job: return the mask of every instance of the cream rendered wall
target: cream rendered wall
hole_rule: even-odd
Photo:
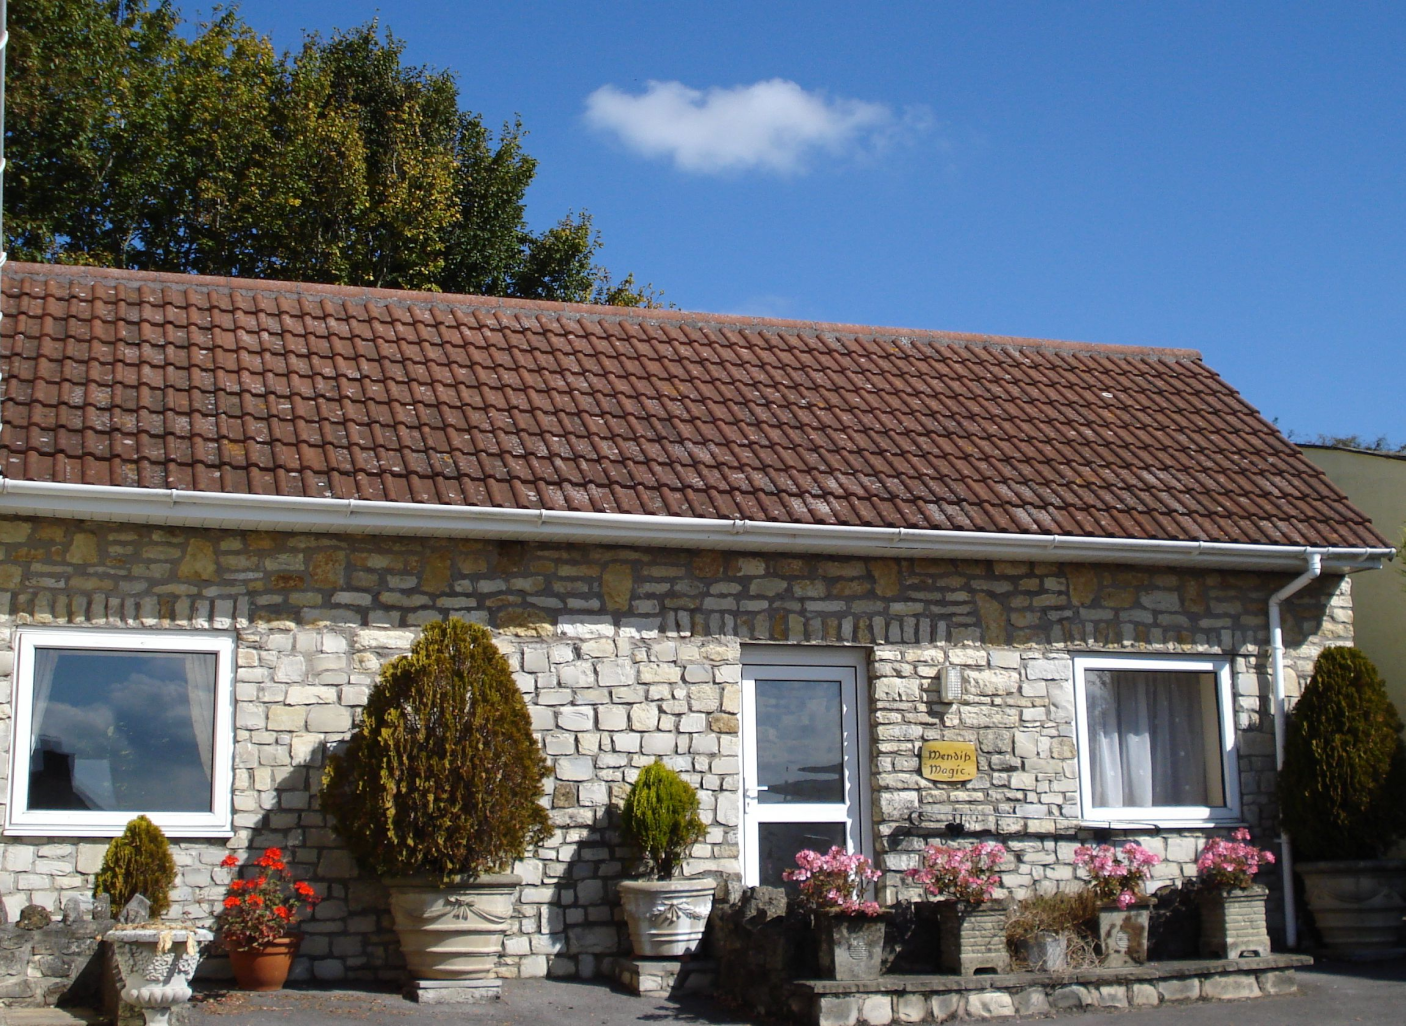
[[[1406,717],[1406,575],[1402,571],[1404,559],[1400,556],[1382,569],[1352,575],[1356,644],[1373,660],[1383,675],[1396,708]],[[1400,545],[1406,516],[1406,456],[1330,447],[1300,446],[1309,459],[1319,466],[1362,512],[1370,516],[1377,530],[1393,544]]]

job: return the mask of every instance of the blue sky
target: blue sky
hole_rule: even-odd
[[[282,48],[296,47],[304,29],[326,31],[380,18],[408,43],[407,59],[457,72],[464,104],[495,124],[520,113],[541,172],[529,195],[529,215],[543,227],[570,208],[590,210],[607,243],[601,259],[617,273],[633,271],[684,309],[1193,348],[1283,429],[1406,439],[1406,116],[1406,5],[1398,3],[979,3],[494,3],[245,0],[243,16]]]

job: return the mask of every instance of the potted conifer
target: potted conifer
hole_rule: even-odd
[[[1402,738],[1402,721],[1386,693],[1384,682],[1367,656],[1355,647],[1331,647],[1322,652],[1289,722],[1279,786],[1281,818],[1299,859],[1297,867],[1318,932],[1329,953],[1356,958],[1390,957],[1401,952],[1400,938],[1403,913],[1406,909],[1406,861],[1382,858],[1406,829],[1406,745]]]
[[[190,980],[201,958],[201,947],[214,938],[210,931],[178,923],[166,923],[160,919],[170,907],[169,891],[176,878],[176,869],[165,834],[147,816],[139,816],[128,823],[122,835],[110,842],[95,882],[94,897],[109,896],[119,924],[104,935],[121,989],[113,998],[140,1009],[148,1026],[166,1026],[173,1008],[191,1000]],[[112,1008],[116,1020],[128,1021],[119,1008]]]
[[[677,957],[697,950],[711,909],[716,885],[712,878],[674,879],[690,848],[702,838],[706,828],[698,814],[699,800],[695,790],[673,770],[658,760],[641,770],[622,807],[622,826],[627,840],[637,848],[646,879],[621,881],[619,891],[635,954],[640,957]]]
[[[482,981],[492,976],[522,878],[508,873],[513,862],[549,835],[548,815],[541,801],[548,767],[533,735],[528,710],[506,660],[485,628],[454,618],[427,624],[407,655],[388,661],[371,691],[357,730],[344,750],[331,756],[324,778],[323,803],[348,848],[366,870],[379,875],[390,891],[395,926],[410,973],[415,980]]]

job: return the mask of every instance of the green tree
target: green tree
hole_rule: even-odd
[[[12,10],[6,151],[10,157],[7,221],[13,255],[26,259],[399,288],[430,289],[625,305],[655,305],[657,295],[628,276],[617,282],[593,261],[602,244],[587,215],[568,215],[540,234],[528,229],[524,201],[538,164],[524,151],[521,123],[507,124],[495,138],[477,115],[462,111],[453,74],[404,63],[404,43],[373,23],[324,38],[310,34],[297,54],[279,54],[229,9],[216,9],[211,20],[184,32],[178,9],[164,0],[29,0]]]

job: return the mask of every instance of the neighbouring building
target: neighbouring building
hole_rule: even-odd
[[[1166,856],[1159,880],[1190,876],[1203,837],[1244,822],[1262,844],[1276,839],[1272,595],[1296,581],[1283,603],[1283,688],[1291,701],[1321,648],[1353,640],[1350,572],[1378,566],[1392,551],[1364,514],[1193,352],[81,268],[9,264],[0,345],[0,722],[6,742],[0,895],[8,912],[89,892],[106,840],[142,810],[172,835],[181,873],[173,914],[209,920],[223,895],[220,859],[272,843],[291,848],[298,872],[330,893],[307,926],[300,971],[326,981],[393,976],[399,959],[379,883],[357,872],[318,805],[326,751],[348,736],[380,668],[430,619],[457,615],[491,627],[515,670],[554,773],[545,794],[556,833],[518,867],[526,880],[500,972],[591,976],[626,944],[612,889],[629,866],[612,813],[640,766],[661,757],[700,788],[708,831],[687,868],[772,883],[797,849],[841,843],[877,857],[891,898],[922,845],[952,825],[1010,846],[1014,890],[1072,878],[1072,847],[1093,836],[1135,837]],[[927,741],[970,742],[977,762],[972,780],[933,781],[921,771]]]
[[[1387,682],[1387,688],[1398,710],[1406,717],[1406,580],[1400,562],[1354,575],[1353,592],[1355,643],[1373,660]],[[1354,505],[1369,516],[1378,532],[1398,545],[1406,531],[1406,454],[1306,444],[1300,445],[1308,459],[1320,467],[1332,482],[1347,494]]]

